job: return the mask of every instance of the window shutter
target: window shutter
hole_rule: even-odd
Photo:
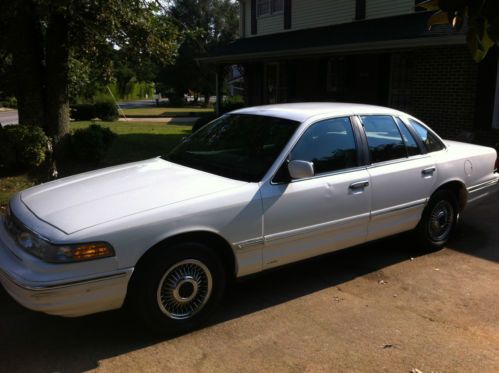
[[[257,11],[256,0],[251,0],[251,34],[253,35],[257,34]]]
[[[356,0],[356,4],[355,19],[357,20],[361,20],[365,19],[366,15],[366,0]]]
[[[291,0],[284,0],[284,29],[291,29],[292,25],[292,21],[291,17],[292,13],[291,4]]]

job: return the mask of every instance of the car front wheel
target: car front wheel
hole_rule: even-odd
[[[161,248],[149,257],[145,262],[140,264],[130,287],[130,300],[134,309],[149,328],[156,332],[167,334],[174,334],[186,332],[196,328],[212,314],[222,296],[225,286],[225,272],[220,260],[214,251],[203,244],[195,242],[188,242]]]

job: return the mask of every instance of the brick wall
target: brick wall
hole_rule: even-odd
[[[444,138],[455,139],[461,139],[464,132],[473,131],[475,112],[477,88],[478,66],[472,59],[466,45],[452,46],[419,48],[412,51],[412,58],[411,111],[413,115],[425,122]]]

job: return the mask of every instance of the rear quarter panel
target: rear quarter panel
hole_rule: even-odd
[[[443,185],[450,182],[455,181],[461,182],[466,187],[467,192],[477,186],[495,179],[494,172],[494,166],[497,154],[493,148],[446,140],[447,149],[432,153],[431,154],[438,168],[438,179],[435,185],[435,189],[439,188]],[[471,196],[468,195],[468,201]]]

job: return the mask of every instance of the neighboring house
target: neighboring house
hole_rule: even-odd
[[[389,106],[409,112],[425,121],[445,136],[456,138],[465,131],[499,129],[499,96],[497,47],[491,51],[485,61],[480,64],[475,63],[467,49],[464,32],[453,32],[447,27],[440,26],[429,31],[426,23],[431,13],[417,11],[413,0],[241,0],[240,39],[201,60],[217,64],[221,73],[223,67],[235,64],[240,65],[244,73],[247,105],[287,102],[310,101],[339,101],[368,103]]]

